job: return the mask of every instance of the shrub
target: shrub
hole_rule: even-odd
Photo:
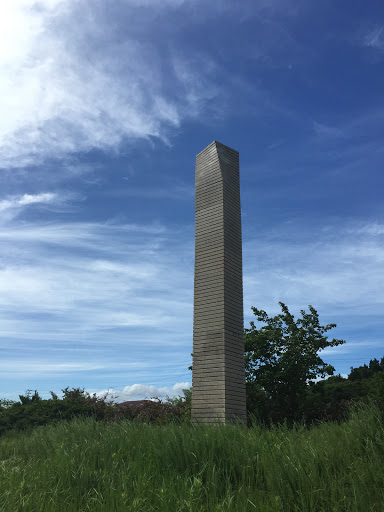
[[[82,388],[68,388],[62,389],[63,395],[61,399],[51,391],[51,399],[42,399],[37,391],[28,390],[25,395],[19,395],[20,401],[0,400],[0,435],[9,430],[22,430],[52,423],[62,420],[70,420],[77,417],[92,417],[99,421],[118,421],[125,419],[137,422],[143,422],[155,424],[163,424],[172,422],[180,424],[190,419],[190,397],[172,399],[167,398],[166,403],[157,398],[153,401],[147,401],[143,406],[130,406],[122,409],[111,401],[107,402],[108,394],[99,397],[95,394],[91,395]]]

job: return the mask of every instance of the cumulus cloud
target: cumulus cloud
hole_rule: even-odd
[[[192,386],[190,382],[180,382],[182,383],[177,383],[171,387],[166,386],[158,387],[152,385],[140,384],[135,384],[128,386],[126,386],[120,390],[118,389],[110,389],[98,391],[96,392],[97,396],[103,396],[108,393],[108,396],[112,397],[116,397],[115,402],[119,403],[125,401],[149,399],[156,397],[162,400],[166,399],[167,396],[171,398],[182,396],[184,396],[183,389],[188,389]]]

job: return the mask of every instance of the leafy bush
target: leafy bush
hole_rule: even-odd
[[[51,391],[51,399],[42,399],[37,391],[28,390],[25,395],[19,395],[19,401],[0,400],[0,435],[9,430],[22,430],[63,420],[70,420],[76,417],[91,417],[99,421],[119,421],[123,419],[127,419],[138,422],[144,422],[156,424],[163,424],[171,422],[182,423],[189,420],[190,416],[190,390],[183,390],[186,394],[184,398],[167,399],[164,403],[158,398],[153,401],[149,401],[141,406],[131,406],[121,409],[111,401],[107,402],[108,395],[99,397],[95,394],[91,395],[83,389],[68,387],[62,390],[63,394],[61,399]]]
[[[145,404],[138,406],[131,405],[117,411],[116,412],[115,420],[126,419],[138,422],[143,422],[155,424],[178,423],[180,424],[189,421],[190,417],[190,405],[187,400],[179,399],[169,399],[169,397],[165,403],[155,396],[155,401],[147,401]]]
[[[308,383],[305,390],[301,395],[295,414],[296,420],[310,425],[322,422],[340,422],[349,419],[351,409],[356,405],[373,401],[380,410],[384,411],[384,372],[376,372],[370,377],[362,376],[360,380],[340,377],[340,375],[332,376],[327,379],[316,382]],[[280,406],[279,402],[258,384],[247,382],[247,406],[248,414],[254,416],[257,422],[269,426],[284,423],[293,424],[286,412],[286,408]]]
[[[55,393],[51,392],[51,399],[46,400],[41,398],[37,391],[32,394],[31,390],[28,390],[25,395],[19,395],[20,402],[13,402],[2,400],[0,402],[0,434],[11,429],[21,430],[58,421],[63,419],[68,420],[80,416],[91,416],[97,419],[105,419],[112,415],[112,405],[106,402],[106,396],[100,398],[95,395],[91,395],[80,388],[69,389],[68,387],[63,390],[63,398],[59,399]]]

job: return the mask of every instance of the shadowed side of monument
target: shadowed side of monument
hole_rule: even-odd
[[[246,420],[243,317],[242,246],[239,171],[239,152],[215,141],[196,156],[195,227],[195,265],[194,298],[193,355],[192,386],[192,420],[204,422]]]

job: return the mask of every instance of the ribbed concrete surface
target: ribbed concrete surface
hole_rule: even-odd
[[[239,156],[238,152],[215,141],[196,156],[195,230],[194,328],[193,341],[192,402],[192,420],[206,422],[222,421],[233,421],[235,417],[246,421],[243,318],[242,251],[239,173]]]

